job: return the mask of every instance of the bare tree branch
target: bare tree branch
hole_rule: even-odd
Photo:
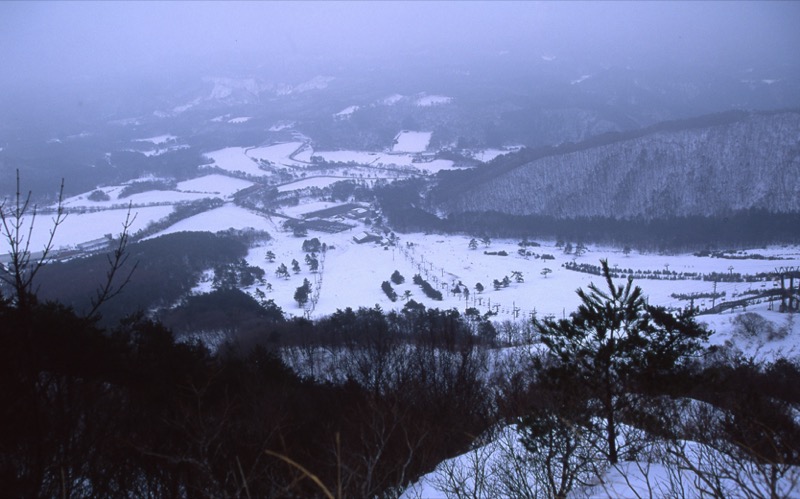
[[[12,205],[8,206],[8,201],[4,200],[0,206],[0,231],[9,248],[10,262],[6,268],[1,267],[0,278],[13,289],[13,298],[20,309],[28,308],[35,296],[33,285],[36,275],[47,262],[53,249],[56,232],[67,216],[63,204],[64,181],[62,178],[55,210],[55,215],[52,219],[52,225],[49,231],[49,236],[39,256],[35,258],[31,252],[31,241],[38,211],[38,207],[31,203],[32,194],[29,190],[24,197],[21,190],[19,169],[16,175],[16,194]],[[30,215],[30,222],[25,221]]]
[[[95,318],[99,308],[105,303],[120,294],[125,287],[129,284],[132,276],[138,266],[137,261],[119,284],[115,284],[115,279],[117,274],[128,261],[129,255],[126,250],[130,235],[130,228],[134,222],[137,215],[131,216],[132,203],[129,203],[125,221],[123,223],[123,229],[117,241],[117,245],[113,252],[113,258],[111,255],[107,256],[109,266],[104,284],[100,288],[96,290],[96,295],[91,301],[92,307],[86,315],[87,318]]]

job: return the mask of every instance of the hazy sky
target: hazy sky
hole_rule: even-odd
[[[468,57],[481,53],[500,52],[529,57],[547,56],[579,57],[605,64],[624,64],[634,61],[658,64],[730,62],[750,65],[755,61],[796,63],[800,37],[800,2],[494,2],[365,2],[117,2],[4,2],[0,3],[0,83],[109,77],[107,75],[168,72],[183,67],[204,66],[201,71],[211,71],[223,61],[251,61],[266,67],[274,61],[303,63],[334,58],[348,60],[414,57]]]
[[[669,71],[674,68],[709,71],[721,66],[741,72],[753,67],[760,71],[756,78],[776,78],[770,71],[790,64],[796,75],[800,42],[800,2],[635,2],[500,2],[458,1],[344,2],[240,2],[2,1],[0,9],[0,113],[46,112],[67,99],[77,102],[103,98],[112,103],[172,85],[173,89],[202,76],[258,76],[275,82],[294,83],[317,74],[341,77],[341,66],[373,70],[391,63],[395,71],[409,61],[428,65],[424,72],[435,74],[442,61],[469,64],[474,73],[499,60],[505,72],[549,57],[574,65],[576,75],[596,70],[596,66],[647,66]]]

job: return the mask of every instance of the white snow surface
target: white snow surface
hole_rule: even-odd
[[[451,97],[439,95],[426,95],[421,97],[416,100],[415,104],[420,107],[428,107],[438,105],[448,104],[452,101]]]
[[[428,147],[433,132],[407,131],[402,131],[396,136],[392,151],[396,153],[401,152],[417,153],[425,151]]]
[[[166,134],[147,138],[140,139],[136,139],[135,141],[140,142],[149,142],[155,145],[161,145],[166,143],[177,139],[177,137],[173,135]]]
[[[173,204],[185,201],[192,201],[205,198],[210,197],[208,193],[189,192],[182,192],[170,190],[155,190],[138,193],[122,198],[118,197],[124,186],[111,186],[98,189],[109,195],[110,199],[106,201],[92,201],[86,197],[91,193],[86,193],[66,199],[63,204],[67,208],[122,208],[129,205],[138,206],[157,204]]]
[[[128,209],[113,209],[89,213],[69,213],[62,224],[57,228],[53,241],[53,249],[67,248],[103,237],[107,233],[116,237],[122,232]],[[173,211],[173,206],[155,206],[132,209],[131,216],[136,216],[128,232],[132,234],[144,228],[150,223],[162,219]],[[52,227],[52,216],[38,215],[30,241],[30,251],[35,252],[43,250],[49,237],[49,232]]]
[[[398,295],[410,290],[413,299],[428,306],[445,309],[475,307],[481,312],[496,311],[498,320],[526,319],[533,315],[563,317],[574,311],[580,301],[574,290],[594,282],[602,284],[598,276],[567,270],[560,265],[574,259],[574,255],[566,255],[550,241],[540,241],[543,247],[529,248],[536,253],[553,255],[555,260],[524,258],[517,254],[517,240],[498,240],[474,250],[468,250],[469,237],[428,235],[415,233],[399,235],[398,245],[387,249],[376,243],[356,244],[352,237],[365,230],[371,232],[373,228],[348,219],[346,223],[357,226],[344,232],[333,234],[310,232],[307,238],[315,237],[335,248],[327,251],[324,270],[325,280],[312,318],[334,313],[338,308],[380,305],[385,310],[402,308],[404,301],[391,302],[380,290],[380,284],[396,270],[406,277],[406,283],[394,287]],[[265,221],[263,228],[274,236],[263,248],[251,250],[251,264],[261,266],[267,273],[267,279],[273,286],[273,296],[289,315],[303,315],[304,311],[293,302],[292,296],[302,277],[314,278],[306,269],[288,280],[276,279],[273,273],[280,263],[290,264],[292,258],[303,261],[302,240],[282,231],[278,225],[281,219],[273,217],[274,221]],[[577,258],[577,262],[597,265],[600,258],[608,258],[612,267],[659,270],[669,263],[671,270],[681,271],[726,272],[732,261],[683,255],[669,256],[654,254],[624,256],[619,249],[592,247],[588,253]],[[685,308],[689,303],[672,297],[671,293],[710,292],[714,286],[712,282],[636,279],[634,283],[642,287],[651,304]],[[733,262],[737,272],[752,273],[773,270],[776,265],[799,265],[800,259],[798,248],[773,248],[771,254],[781,254],[793,259],[786,261],[743,260]],[[728,338],[723,332],[730,329],[730,320],[743,310],[739,309],[719,316],[700,316],[721,333],[716,341],[723,342]],[[444,293],[443,301],[430,300],[411,280],[418,272]],[[717,290],[726,292],[725,300],[735,299],[734,294],[761,288],[763,283],[718,283]],[[329,202],[314,202],[283,209],[285,216],[294,217],[337,205]],[[508,287],[495,290],[492,283],[510,275],[513,270],[524,275],[524,283],[512,282]],[[447,292],[460,280],[471,292],[468,304],[461,296]],[[784,321],[786,316],[766,314],[768,304],[748,308],[776,321]],[[258,256],[268,250],[284,256],[270,265]],[[701,308],[711,307],[711,300],[696,300],[695,305]],[[487,255],[482,252],[506,250],[508,256]],[[791,346],[791,340],[786,343],[774,343],[772,347],[785,349]],[[474,288],[479,281],[486,289],[478,294]],[[547,267],[553,271],[545,277],[540,272]],[[347,281],[347,286],[330,284]],[[753,350],[766,347],[753,344]],[[793,327],[800,331],[800,320]]]
[[[148,157],[159,156],[168,152],[184,149],[186,149],[190,146],[183,144],[181,145],[177,145],[166,147],[157,147],[154,149],[146,151],[133,151],[138,152]]]
[[[273,164],[294,167],[302,167],[307,166],[300,161],[291,159],[291,155],[300,150],[306,145],[302,142],[288,142],[284,143],[278,143],[263,147],[248,148],[246,151],[247,156],[254,159],[267,161]]]
[[[347,118],[351,117],[352,114],[360,108],[356,105],[352,105],[340,111],[334,115],[335,117],[342,118]]]
[[[188,218],[180,221],[163,231],[151,237],[157,237],[163,235],[179,232],[188,231],[202,231],[213,232],[223,231],[231,228],[236,229],[254,228],[261,230],[265,229],[268,223],[266,219],[262,216],[240,207],[235,206],[231,203],[228,203],[223,206]]]
[[[331,81],[335,79],[334,77],[318,75],[302,83],[295,85],[291,85],[287,84],[279,86],[276,90],[277,95],[289,95],[316,90],[322,90],[328,87]]]
[[[270,132],[276,132],[292,128],[295,124],[292,122],[280,122],[271,126],[269,129]]]
[[[487,149],[475,151],[471,153],[473,158],[479,161],[484,162],[489,162],[495,159],[500,156],[514,152],[519,151],[523,146],[509,146],[502,149]]]
[[[205,154],[216,166],[223,170],[231,172],[240,172],[253,177],[267,176],[269,174],[260,168],[255,160],[249,157],[246,153],[246,148],[240,147],[230,147],[211,152]]]
[[[439,464],[434,471],[423,476],[400,495],[401,499],[432,499],[464,496],[452,494],[455,489],[468,492],[467,497],[491,497],[510,492],[504,486],[504,481],[511,480],[537,496],[548,497],[546,485],[536,479],[527,457],[527,452],[519,439],[522,433],[514,424],[499,429],[489,442]],[[706,497],[705,485],[684,465],[678,466],[655,458],[649,461],[622,461],[612,466],[600,462],[599,476],[595,484],[587,486],[576,485],[567,497],[601,499],[616,498],[671,497]],[[737,466],[738,478],[754,491],[765,493],[769,491],[761,472],[766,472],[766,468],[757,469],[755,465],[743,461]],[[800,467],[790,466],[777,484],[777,497],[796,497],[800,490]],[[686,457],[696,469],[711,470],[708,466],[708,453],[714,454],[714,450],[707,447],[700,451],[699,445],[691,441],[679,441],[678,445],[683,446]],[[741,487],[728,476],[721,476],[720,485],[728,497],[750,497],[741,494]],[[761,497],[758,492],[752,497]]]
[[[386,97],[380,101],[383,105],[391,106],[392,105],[396,104],[401,101],[404,97],[403,95],[399,94],[393,94]]]
[[[353,163],[359,165],[386,167],[396,167],[413,168],[422,172],[429,172],[434,173],[441,170],[452,169],[455,164],[450,160],[438,159],[427,162],[415,162],[415,155],[406,153],[393,153],[345,150],[337,151],[315,151],[313,155],[318,156],[329,162]]]
[[[322,176],[318,177],[313,177],[286,184],[281,185],[277,187],[279,192],[285,192],[303,189],[313,187],[323,188],[331,185],[337,182],[342,181],[349,180],[349,177],[339,177]]]
[[[214,195],[230,196],[243,189],[250,187],[254,183],[244,180],[217,174],[212,174],[177,183],[177,188],[179,191],[192,192],[197,192]]]
[[[578,84],[586,80],[592,76],[591,74],[586,74],[584,75],[583,75],[578,78],[571,80],[569,83],[573,85]]]
[[[252,186],[253,182],[217,174],[212,174],[177,183],[176,190],[156,190],[139,193],[123,198],[118,197],[124,186],[108,186],[97,188],[111,198],[106,201],[94,201],[87,199],[92,191],[77,195],[64,200],[63,205],[67,208],[122,208],[131,203],[135,206],[154,204],[174,204],[179,202],[218,197],[228,198],[240,190]]]

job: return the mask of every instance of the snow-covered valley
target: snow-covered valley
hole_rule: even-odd
[[[125,185],[99,187],[108,199],[93,200],[90,192],[68,198],[62,203],[68,214],[52,241],[55,252],[73,250],[106,234],[119,235],[129,206],[135,221],[128,230],[132,235],[165,218],[177,206],[194,201],[215,199],[225,204],[177,221],[148,237],[184,231],[216,232],[231,229],[253,229],[269,233],[271,239],[249,249],[247,263],[265,270],[265,281],[245,289],[249,293],[269,288],[268,296],[289,315],[319,318],[345,308],[380,306],[383,310],[402,309],[408,298],[435,308],[465,310],[472,307],[498,321],[524,321],[536,316],[564,317],[573,311],[579,302],[575,290],[598,280],[599,276],[580,271],[585,266],[596,266],[604,259],[621,276],[633,275],[652,303],[677,310],[688,306],[691,295],[701,296],[690,303],[702,313],[714,306],[764,293],[779,286],[777,279],[766,277],[780,267],[793,268],[800,266],[800,246],[774,246],[741,251],[724,258],[686,254],[645,253],[622,248],[583,244],[577,252],[572,246],[576,241],[492,239],[461,235],[396,233],[381,221],[379,208],[369,203],[359,203],[370,216],[326,219],[346,222],[341,231],[308,230],[301,238],[283,224],[288,219],[305,219],[308,214],[347,204],[330,198],[330,187],[337,182],[350,181],[366,185],[424,174],[408,154],[337,151],[310,153],[335,163],[308,177],[307,164],[292,158],[298,151],[310,149],[308,143],[296,142],[249,148],[229,148],[206,154],[216,171],[157,190],[147,190],[119,198]],[[236,204],[236,194],[252,188],[257,181],[276,186],[279,193],[298,195],[298,203],[260,212]],[[323,269],[311,273],[306,266],[287,277],[275,276],[277,266],[303,260],[302,242],[313,237],[326,244]],[[725,341],[730,318],[746,309],[738,306],[719,314],[702,316],[719,333],[714,341]],[[295,290],[305,277],[318,284],[313,303],[301,307],[292,299]],[[37,219],[30,240],[33,251],[44,248],[51,230],[45,218]],[[773,300],[746,303],[747,311],[758,311],[779,324],[783,319]],[[399,299],[392,302],[379,286],[397,269],[407,280],[395,288]],[[442,292],[442,301],[430,299],[410,280],[417,273]],[[785,351],[793,349],[792,339],[769,347]],[[741,277],[730,282],[707,276],[735,274]],[[199,282],[195,292],[211,291],[211,282]],[[172,135],[147,139],[155,143],[176,139]],[[388,164],[399,170],[369,169]],[[371,235],[368,242],[356,242],[364,233]],[[278,173],[288,168],[290,173],[279,178]],[[275,255],[271,262],[266,257],[267,251]]]

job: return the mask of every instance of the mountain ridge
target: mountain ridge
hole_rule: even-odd
[[[593,217],[654,219],[677,216],[723,216],[727,213],[750,209],[760,209],[777,213],[800,213],[800,110],[768,112],[730,112],[661,124],[627,133],[610,133],[579,143],[518,153],[517,157],[505,158],[473,173],[445,175],[430,199],[438,210],[449,213],[493,211],[515,215],[544,215],[562,218]]]

